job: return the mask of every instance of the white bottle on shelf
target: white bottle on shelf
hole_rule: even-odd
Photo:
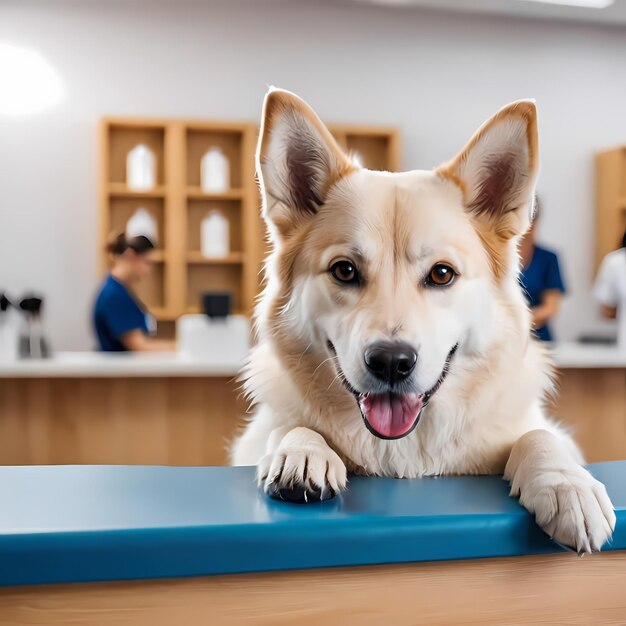
[[[202,221],[201,226],[201,251],[203,256],[207,258],[213,258],[224,257],[228,255],[230,251],[229,221],[219,210],[211,210]]]
[[[126,237],[129,239],[138,236],[145,236],[156,246],[158,242],[158,228],[156,220],[152,214],[145,207],[138,207],[128,221],[126,227]]]
[[[138,144],[127,154],[127,185],[130,189],[138,191],[146,191],[154,188],[156,179],[156,158],[154,154],[148,147],[143,144]]]
[[[201,160],[201,186],[203,191],[209,193],[220,193],[229,189],[230,185],[230,171],[229,162],[227,158],[219,147],[211,147],[203,156]]]

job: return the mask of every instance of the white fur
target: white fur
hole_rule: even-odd
[[[231,450],[234,465],[257,465],[259,480],[267,491],[314,484],[321,488],[323,497],[345,488],[347,469],[368,475],[415,477],[430,475],[504,473],[514,494],[553,538],[581,552],[599,550],[614,528],[615,515],[605,490],[581,465],[582,457],[569,434],[545,416],[542,397],[551,390],[550,364],[544,349],[529,337],[530,319],[517,278],[516,237],[507,244],[507,272],[496,278],[489,257],[457,186],[430,171],[394,174],[356,170],[339,180],[329,191],[317,214],[307,219],[305,237],[294,270],[289,299],[278,313],[271,308],[286,288],[277,272],[288,242],[272,229],[275,247],[267,265],[267,289],[257,311],[259,340],[246,371],[248,391],[258,410]],[[432,399],[415,430],[403,439],[390,441],[377,438],[366,429],[355,401],[337,378],[339,367],[354,389],[367,389],[372,383],[363,364],[363,349],[373,340],[393,336],[412,343],[420,356],[412,380],[417,389],[428,390],[437,381],[451,346],[460,344],[448,376]],[[514,220],[523,225],[530,205],[536,169],[530,170],[526,129],[517,118],[510,122],[501,120],[479,138],[458,169],[470,195],[479,188],[488,155],[515,153],[521,188],[510,190],[515,200]],[[364,290],[343,289],[328,279],[327,268],[332,259],[349,255],[356,244],[362,252],[370,275]],[[443,259],[455,266],[461,276],[451,288],[438,290],[419,288],[421,278],[433,264]],[[285,181],[285,162],[278,160],[278,175],[267,161],[260,168],[266,181]],[[274,126],[273,150],[288,138],[289,115]],[[292,99],[303,112],[298,124],[313,112]],[[283,217],[295,208],[285,205],[276,208]],[[312,125],[305,135],[321,142]],[[328,353],[327,339],[335,345],[337,357]],[[330,154],[327,162],[340,163],[340,156]],[[327,245],[329,230],[336,240]],[[394,251],[402,239],[404,249]]]

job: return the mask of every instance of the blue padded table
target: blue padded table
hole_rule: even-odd
[[[254,484],[254,468],[105,466],[0,467],[0,585],[8,585],[176,577],[320,567],[525,555],[562,551],[535,524],[533,518],[508,493],[508,485],[499,476],[430,478],[413,480],[352,477],[348,491],[332,501],[302,505],[268,499]],[[626,461],[591,465],[591,472],[605,484],[617,510],[618,523],[610,549],[626,549]]]
[[[240,573],[389,564],[510,557],[565,552],[537,528],[532,517],[508,493],[508,485],[499,477],[452,477],[409,480],[351,477],[348,491],[332,501],[301,505],[267,499],[254,485],[254,468],[110,466],[22,466],[0,468],[0,584],[4,587],[61,583],[192,577]],[[609,552],[626,549],[626,461],[590,465],[591,472],[604,483],[616,507],[617,525]],[[569,553],[560,556],[575,569],[583,560]],[[603,563],[608,555],[585,557],[586,562]],[[560,557],[543,556],[542,564]]]

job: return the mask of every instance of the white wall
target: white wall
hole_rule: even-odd
[[[101,115],[180,116],[256,120],[267,83],[298,91],[329,121],[388,123],[402,128],[406,167],[430,167],[450,157],[485,118],[507,101],[532,96],[539,100],[543,167],[540,188],[544,200],[543,239],[562,253],[570,294],[556,329],[563,339],[594,323],[596,309],[587,292],[592,277],[593,205],[593,151],[626,141],[626,35],[622,29],[526,21],[316,2],[155,2],[38,1],[3,0],[0,10],[0,41],[30,47],[45,55],[61,75],[66,91],[64,100],[46,113],[28,118],[0,119],[0,285],[17,293],[30,286],[48,295],[47,323],[54,345],[60,349],[91,348],[88,312],[97,281],[96,128]]]

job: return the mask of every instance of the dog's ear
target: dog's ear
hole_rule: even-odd
[[[296,223],[317,212],[324,202],[329,189],[343,176],[356,168],[339,147],[331,134],[311,108],[297,96],[287,91],[272,88],[266,96],[263,109],[262,123],[257,151],[257,167],[264,203],[264,216],[275,224],[283,234]]]
[[[531,222],[535,182],[538,171],[538,147],[536,106],[533,101],[526,100],[512,103],[500,110],[479,129],[466,146],[453,160],[437,169],[439,175],[457,184],[462,191],[466,209],[502,240],[507,240],[526,231]]]

